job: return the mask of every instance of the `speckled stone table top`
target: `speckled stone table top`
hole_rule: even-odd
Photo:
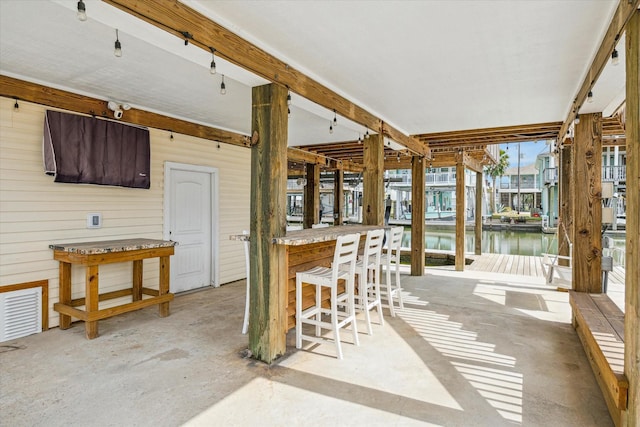
[[[323,242],[327,241],[336,240],[338,236],[356,233],[363,235],[367,233],[367,231],[377,229],[390,227],[379,226],[357,225],[345,225],[343,226],[337,226],[321,228],[297,230],[287,231],[285,236],[271,239],[273,243],[294,246]],[[237,240],[244,241],[249,240],[249,234],[230,235],[230,240]]]
[[[49,248],[53,250],[86,255],[109,253],[118,252],[131,251],[143,249],[151,249],[176,246],[178,242],[143,238],[134,238],[132,239],[110,240],[105,241],[65,243],[50,244]]]

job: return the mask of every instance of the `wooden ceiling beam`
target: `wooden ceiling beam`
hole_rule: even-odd
[[[483,171],[483,166],[481,162],[476,159],[472,157],[467,153],[463,153],[463,163],[465,167],[473,171],[478,173],[482,173]]]
[[[521,125],[488,128],[474,129],[455,131],[432,133],[418,134],[413,136],[418,139],[425,142],[443,142],[485,138],[490,139],[499,136],[506,136],[519,135],[530,138],[529,134],[537,135],[538,134],[556,134],[563,122],[549,122],[545,123]]]
[[[588,94],[592,89],[601,73],[609,60],[612,53],[627,24],[640,5],[640,0],[619,0],[618,5],[592,63],[573,101],[566,118],[562,124],[558,134],[560,140],[566,137],[568,129],[577,116],[578,112],[586,99]]]
[[[215,48],[217,55],[271,82],[283,85],[299,95],[370,129],[377,133],[382,133],[419,155],[428,156],[429,150],[427,145],[399,131],[364,109],[270,54],[213,21],[186,5],[175,0],[102,0],[106,3],[122,10],[181,39],[185,39],[184,33],[189,33],[188,42],[209,52],[211,47]]]
[[[89,97],[5,76],[0,74],[0,96],[8,97],[83,114],[109,119],[113,119],[112,112],[107,108],[108,101]],[[128,123],[151,128],[159,129],[238,146],[249,147],[250,142],[247,136],[240,134],[178,119],[139,109],[132,108],[125,112],[122,121]]]

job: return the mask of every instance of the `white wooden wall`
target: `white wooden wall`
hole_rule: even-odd
[[[45,279],[49,279],[49,326],[58,326],[58,316],[51,306],[58,301],[58,262],[53,260],[49,244],[55,243],[141,237],[163,239],[163,225],[164,162],[169,161],[215,167],[219,173],[219,277],[222,284],[245,278],[244,253],[240,242],[229,240],[229,234],[237,234],[249,227],[250,175],[250,149],[222,144],[197,138],[176,134],[171,141],[169,132],[150,128],[151,146],[151,186],[149,190],[92,185],[53,183],[53,177],[44,175],[42,161],[42,142],[45,107],[20,101],[18,111],[14,111],[14,99],[0,98],[0,286]],[[132,268],[130,263],[100,266],[100,292],[121,289],[130,286]],[[145,286],[157,288],[157,259],[144,261],[144,274]],[[72,271],[73,297],[84,296],[84,268],[74,266]],[[86,229],[86,216],[92,212],[102,212],[103,227],[99,229]]]

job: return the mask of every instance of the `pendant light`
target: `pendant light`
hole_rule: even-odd
[[[85,21],[87,20],[86,9],[85,5],[83,1],[84,0],[79,0],[77,4],[77,18],[81,21]]]
[[[222,81],[220,87],[220,93],[221,95],[225,95],[226,93],[226,86],[224,77],[224,73],[222,76]]]
[[[210,49],[212,54],[212,58],[210,66],[210,73],[213,75],[217,74],[216,73],[215,54],[216,49],[212,47],[210,47]]]
[[[122,55],[122,51],[121,44],[119,40],[118,33],[118,29],[116,29],[116,39],[115,44],[114,55],[117,57],[121,57]]]

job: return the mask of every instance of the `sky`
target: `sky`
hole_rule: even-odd
[[[538,154],[549,151],[549,146],[543,141],[539,141],[537,142],[526,142],[520,143],[521,162],[520,167],[535,163]],[[509,167],[517,167],[517,161],[518,143],[510,143],[510,144],[500,144],[500,149],[505,150],[509,156]]]

